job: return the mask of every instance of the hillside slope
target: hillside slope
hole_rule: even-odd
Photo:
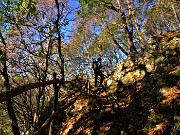
[[[180,31],[174,31],[176,32],[171,32],[164,36],[160,37],[156,40],[152,41],[148,44],[151,49],[140,58],[139,59],[139,63],[135,65],[128,59],[121,63],[117,63],[117,68],[110,77],[105,79],[105,87],[94,89],[93,86],[86,87],[86,85],[81,85],[78,81],[70,88],[76,88],[81,89],[81,94],[74,104],[68,109],[64,111],[64,116],[63,121],[59,126],[57,123],[57,134],[66,135],[82,134],[103,135],[154,135],[176,135],[180,134],[180,58]]]

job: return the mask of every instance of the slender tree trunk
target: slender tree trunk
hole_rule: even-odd
[[[43,110],[45,101],[45,97],[44,90],[45,92],[45,87],[41,87],[43,88],[39,88],[38,101],[37,99],[38,103],[37,101],[36,117],[37,116],[35,120],[34,126],[34,130],[38,130],[36,129],[39,128],[41,126],[42,122],[42,118],[41,118],[43,115]],[[42,79],[38,80],[41,82],[45,82],[47,77],[47,73],[49,64],[49,58],[52,53],[52,44],[51,37],[49,37],[48,49],[45,59],[46,57],[46,63],[45,61],[46,65],[45,70],[42,72],[44,73]]]
[[[171,6],[173,10],[175,17],[178,21],[180,24],[180,18],[179,18],[175,9],[173,1],[171,0],[170,3],[171,1]],[[180,26],[180,25],[179,24],[179,26]]]
[[[1,73],[3,75],[4,79],[4,89],[7,91],[11,90],[10,89],[9,77],[8,76],[7,70],[6,59],[7,61],[6,54],[6,43],[3,37],[1,32],[0,31],[0,36],[1,40],[5,47],[5,49],[4,54],[2,50],[0,50],[0,54],[1,56],[0,60],[2,65],[3,65]],[[16,117],[15,112],[13,108],[13,104],[11,100],[12,99],[8,99],[6,105],[7,103],[7,107],[9,118],[11,119],[12,123],[11,122],[12,130],[13,134],[16,135],[20,135],[20,132]]]
[[[120,8],[119,12],[121,15],[122,20],[124,25],[124,28],[128,43],[129,51],[129,55],[132,60],[133,62],[135,57],[135,56],[138,52],[134,44],[133,39],[133,25],[131,20],[130,20],[131,18],[127,18],[125,14],[125,11],[123,6],[124,4],[119,0],[117,0],[118,4],[119,4],[119,8]],[[130,6],[130,1],[127,1],[129,9],[128,14],[130,17],[132,16],[132,12]]]
[[[99,0],[108,8],[114,10],[114,11],[119,13],[121,15],[121,19],[123,24],[123,29],[124,29],[128,44],[129,53],[128,54],[132,59],[132,61],[135,57],[133,56],[138,53],[138,52],[134,44],[133,39],[133,25],[130,19],[131,18],[126,17],[125,12],[126,12],[123,6],[124,5],[126,4],[122,2],[124,1],[118,0],[117,1],[117,2],[119,6],[119,8],[117,8],[114,6],[113,5],[111,2],[106,2],[102,0],[103,1]],[[128,12],[129,15],[127,16],[131,16],[132,12],[131,14],[131,7]],[[129,4],[130,4],[130,1],[125,1]]]
[[[58,0],[55,0],[57,11],[58,9],[57,19],[55,23],[56,27],[56,31],[58,35],[58,51],[61,62],[61,68],[60,66],[61,70],[62,79],[64,82],[65,77],[64,70],[64,57],[62,53],[61,46],[62,41],[61,36],[61,34],[59,28],[59,21],[61,16],[59,8],[59,4]]]
[[[54,90],[54,99],[53,110],[52,114],[56,112],[57,111],[58,103],[58,94],[60,86],[60,83],[59,86],[56,82],[56,84],[53,84]],[[49,135],[53,135],[54,133],[55,125],[55,121],[53,120],[50,125]],[[53,75],[53,79],[56,80],[57,78],[56,79],[57,75],[54,71]]]

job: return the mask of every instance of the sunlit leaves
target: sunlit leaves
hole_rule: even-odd
[[[174,30],[179,29],[179,21],[178,16],[180,13],[178,9],[179,5],[179,4],[172,1],[166,0],[162,0],[164,1],[158,1],[151,9],[147,14],[147,18],[146,25],[147,31],[151,33],[152,34],[159,34],[166,30],[168,31],[170,30]]]
[[[36,14],[36,7],[35,7],[37,0],[27,0],[29,1],[23,0],[11,0],[13,1],[6,0],[2,0],[0,3],[0,9],[1,7],[0,13],[1,15],[0,20],[1,26],[4,25],[6,27],[11,27],[9,26],[8,25],[13,22],[13,24],[15,20],[18,20],[19,23],[24,23],[24,18],[26,18],[27,19]]]
[[[15,9],[14,8],[15,14],[15,15],[19,20],[24,18],[24,17],[28,19],[29,18],[36,15],[37,9],[36,11],[36,6],[35,6],[37,2],[37,0],[30,1],[32,0],[28,1],[24,0],[20,0]]]

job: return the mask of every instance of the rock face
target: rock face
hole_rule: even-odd
[[[114,96],[119,102],[121,109],[126,108],[130,113],[129,109],[131,108],[130,105],[127,108],[126,104],[130,103],[134,100],[133,109],[135,108],[148,109],[148,119],[147,123],[153,126],[148,129],[148,134],[179,134],[180,124],[179,126],[180,120],[179,114],[180,110],[180,102],[179,98],[180,92],[180,59],[180,30],[178,31],[170,32],[163,36],[157,39],[158,41],[154,40],[148,41],[147,46],[149,46],[146,52],[138,58],[135,64],[128,57],[125,61],[117,63],[115,70],[109,78],[106,78],[107,96]],[[123,93],[126,97],[126,103],[121,101],[124,101]],[[135,126],[138,123],[135,119]],[[134,115],[134,112],[132,115],[136,116],[139,112]],[[155,119],[157,121],[153,124],[152,124]],[[128,116],[128,114],[125,115]]]
[[[145,72],[146,68],[145,67],[141,69],[137,66],[133,64],[133,62],[129,59],[127,59],[127,60],[121,63],[119,63],[117,64],[117,68],[112,77],[115,80],[121,80],[123,84],[132,83],[138,80],[139,79],[140,79],[144,76],[146,71]]]
[[[146,48],[147,48],[143,55],[137,58],[137,62],[138,63],[134,64],[129,57],[124,61],[122,62],[117,63],[116,68],[116,69],[111,77],[108,79],[106,80],[116,80],[116,81],[120,80],[124,83],[122,84],[127,84],[132,83],[139,80],[140,79],[142,79],[147,73],[154,72],[159,65],[166,66],[166,65],[171,63],[172,62],[168,60],[168,57],[172,57],[177,54],[178,50],[180,50],[180,30],[178,30],[176,31],[170,32],[163,36],[159,37],[158,36],[158,41],[154,40],[157,39],[157,38],[148,40]]]

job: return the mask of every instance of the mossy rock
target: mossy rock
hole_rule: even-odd
[[[154,59],[155,64],[157,64],[163,61],[165,58],[165,57],[161,55],[157,57]]]
[[[159,78],[157,81],[157,85],[160,86],[165,86],[166,85],[166,81],[162,78]]]

